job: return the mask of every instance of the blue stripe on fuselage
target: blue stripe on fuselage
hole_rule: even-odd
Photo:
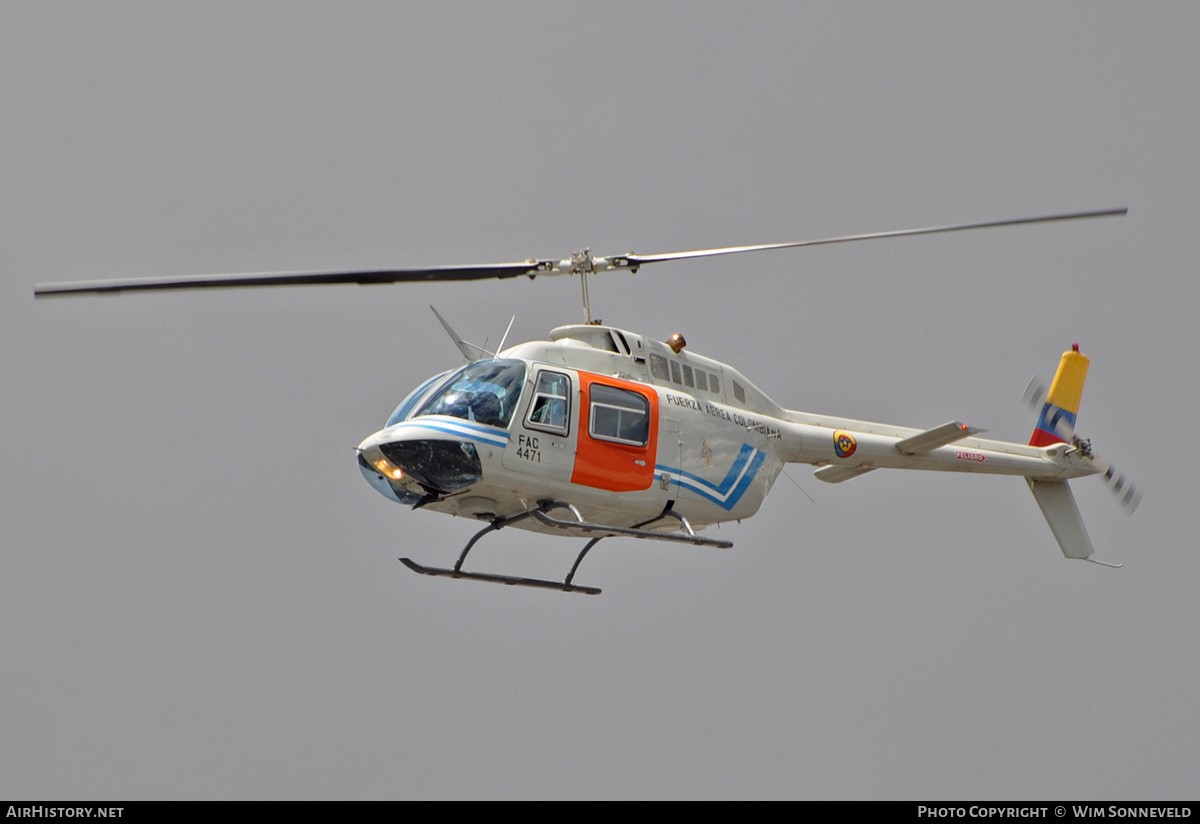
[[[505,447],[510,439],[510,435],[505,431],[462,420],[443,418],[430,417],[411,419],[394,425],[394,430],[409,429],[419,427],[449,434],[499,447]]]
[[[681,469],[656,464],[656,471],[668,473],[671,482],[721,506],[730,511],[739,501],[752,482],[765,460],[767,454],[754,448],[744,443],[730,469],[718,486],[694,474],[686,472]]]

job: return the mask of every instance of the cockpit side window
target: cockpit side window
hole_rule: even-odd
[[[528,427],[567,436],[569,430],[570,410],[570,377],[563,373],[542,370],[539,374],[534,395],[526,421]]]
[[[465,367],[445,382],[420,408],[416,415],[446,415],[497,427],[508,427],[518,404],[525,376],[525,363],[515,360],[496,359],[476,362]]]

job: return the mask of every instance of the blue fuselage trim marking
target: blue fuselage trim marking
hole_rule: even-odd
[[[490,445],[501,447],[506,447],[510,439],[510,435],[502,430],[488,428],[465,421],[460,422],[456,420],[446,419],[429,419],[415,418],[396,424],[393,428],[397,430],[406,430],[419,427],[478,441]]]
[[[753,448],[747,444],[743,444],[730,469],[718,486],[698,476],[678,468],[656,465],[656,471],[668,473],[671,482],[723,507],[727,511],[736,506],[754,479],[766,458],[766,453]]]

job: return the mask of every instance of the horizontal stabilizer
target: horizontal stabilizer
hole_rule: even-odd
[[[1072,559],[1087,559],[1093,554],[1093,548],[1072,493],[1066,481],[1042,481],[1026,478],[1028,483],[1065,557]]]
[[[839,483],[862,475],[874,469],[870,466],[848,466],[840,465],[836,466],[830,465],[816,470],[813,475],[821,481],[829,483]]]
[[[976,434],[985,430],[971,427],[957,421],[952,421],[925,431],[899,441],[896,445],[897,450],[906,455],[913,455],[927,453],[937,448]]]

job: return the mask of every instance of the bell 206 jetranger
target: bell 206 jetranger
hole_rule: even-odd
[[[374,271],[261,273],[59,283],[35,287],[36,296],[136,290],[473,279],[578,274],[583,287],[584,323],[554,328],[548,341],[528,342],[491,352],[462,340],[441,316],[437,316],[469,363],[433,377],[410,393],[381,428],[358,445],[357,460],[365,479],[391,502],[485,521],[451,568],[436,568],[401,558],[406,567],[423,574],[594,594],[601,590],[573,583],[579,564],[594,545],[605,537],[626,536],[726,548],[732,543],[696,534],[704,527],[755,515],[786,463],[812,464],[818,479],[836,484],[882,468],[1014,475],[1025,478],[1066,558],[1092,560],[1093,549],[1067,481],[1100,473],[1131,512],[1141,497],[1127,478],[1097,456],[1073,430],[1089,362],[1076,346],[1064,353],[1049,391],[1032,383],[1026,395],[1041,412],[1028,445],[983,439],[976,429],[955,420],[925,430],[784,409],[734,367],[689,351],[681,334],[663,342],[591,321],[587,275],[670,260],[860,240],[1125,214],[1124,208],[1002,221],[923,228],[768,245],[731,247],[654,255],[595,257],[585,250],[563,260]],[[482,536],[508,526],[588,539],[563,580],[534,579],[464,570],[466,556]]]

